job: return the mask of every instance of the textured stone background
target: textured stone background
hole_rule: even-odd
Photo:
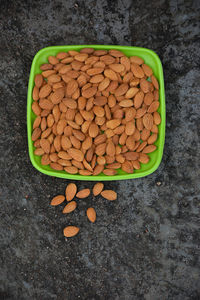
[[[200,299],[199,269],[199,248],[200,244],[199,227],[200,194],[199,183],[200,174],[199,167],[200,139],[199,105],[200,83],[199,60],[200,53],[199,24],[200,7],[198,1],[168,0],[142,1],[113,1],[109,0],[69,1],[62,0],[56,1],[18,1],[0,1],[0,72],[0,94],[1,100],[0,145],[1,149],[0,162],[1,188],[0,192],[1,202],[0,231],[1,237],[0,272],[0,299],[73,300],[77,299],[98,300],[133,300],[137,299],[154,300],[195,300]],[[68,181],[43,175],[33,168],[28,157],[26,129],[26,98],[29,73],[32,60],[38,50],[49,45],[80,44],[84,43],[145,46],[157,52],[163,63],[165,79],[167,114],[166,141],[163,160],[158,170],[153,174],[143,179],[106,183],[106,187],[116,189],[120,197],[114,204],[99,198],[81,202],[77,211],[68,217],[61,215],[62,207],[54,208],[49,206],[49,199],[58,193],[63,192]],[[76,224],[81,227],[80,234],[75,238],[67,240],[63,238],[62,229],[67,224]],[[85,208],[91,204],[97,209],[98,220],[94,226],[85,220]],[[79,188],[94,185],[90,182],[78,182]],[[159,187],[156,182],[162,182]]]

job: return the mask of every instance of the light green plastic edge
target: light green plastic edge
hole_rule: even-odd
[[[97,181],[103,181],[122,180],[138,178],[152,174],[159,166],[162,159],[165,137],[165,124],[166,120],[165,111],[165,98],[164,81],[162,64],[157,54],[153,51],[145,48],[126,46],[104,45],[70,45],[66,46],[53,46],[44,48],[38,51],[33,60],[30,73],[27,100],[27,120],[28,142],[29,154],[31,162],[36,169],[45,174],[51,176],[74,180]],[[117,174],[113,176],[107,176],[103,174],[100,174],[96,176],[91,176],[75,175],[69,174],[64,171],[57,171],[50,168],[50,166],[45,166],[41,165],[41,157],[34,155],[34,147],[31,138],[32,128],[33,122],[36,117],[32,111],[31,106],[33,101],[32,96],[32,91],[34,84],[34,75],[41,72],[40,65],[48,62],[48,56],[55,55],[60,52],[66,52],[70,50],[79,50],[86,47],[90,47],[97,50],[102,49],[116,49],[122,51],[127,56],[138,56],[144,59],[144,62],[150,66],[159,82],[160,88],[160,106],[158,110],[161,116],[162,121],[159,127],[159,136],[156,142],[157,150],[150,154],[150,160],[148,164],[141,164],[141,170],[135,170],[133,174],[128,174],[119,169]]]

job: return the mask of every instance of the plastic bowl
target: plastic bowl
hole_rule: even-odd
[[[50,176],[58,177],[67,179],[93,181],[104,181],[119,180],[132,179],[146,176],[154,172],[158,167],[162,159],[165,136],[165,100],[164,81],[162,65],[160,60],[157,54],[151,50],[145,48],[126,46],[100,45],[77,45],[75,46],[53,46],[41,49],[34,57],[31,68],[28,88],[27,105],[27,122],[28,140],[29,156],[34,167],[41,172]],[[34,84],[34,78],[37,73],[41,73],[40,66],[41,65],[48,62],[48,56],[55,55],[60,52],[66,52],[70,50],[79,50],[86,47],[90,47],[97,50],[100,49],[116,49],[122,51],[127,56],[138,56],[144,59],[144,62],[150,66],[153,70],[154,74],[158,80],[160,87],[160,106],[158,110],[162,120],[159,126],[159,133],[158,138],[155,144],[158,148],[154,152],[149,154],[150,160],[148,164],[141,164],[141,170],[134,170],[134,174],[128,174],[119,169],[117,174],[113,176],[107,176],[103,174],[100,174],[96,176],[91,176],[75,175],[69,174],[64,171],[57,171],[50,168],[50,166],[43,166],[41,163],[41,157],[34,155],[35,148],[31,139],[32,127],[34,121],[36,117],[31,108],[31,105],[33,101],[32,96],[32,92]]]

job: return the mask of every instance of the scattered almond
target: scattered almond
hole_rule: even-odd
[[[94,208],[91,207],[87,209],[87,216],[90,222],[94,223],[96,220],[96,212]]]
[[[72,237],[78,234],[78,233],[80,229],[78,227],[74,226],[68,226],[64,228],[63,232],[65,237]]]
[[[76,194],[77,199],[78,198],[82,198],[80,199],[88,197],[90,194],[90,190],[88,189],[84,189],[80,191]]]

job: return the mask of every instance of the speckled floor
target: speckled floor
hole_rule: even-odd
[[[0,95],[1,99],[0,110],[1,119],[0,126],[0,166],[1,185],[0,196],[1,200],[0,233],[1,242],[0,265],[0,299],[73,300],[77,299],[98,300],[195,300],[200,299],[200,268],[199,264],[200,250],[199,222],[200,198],[199,180],[200,126],[199,118],[200,112],[199,100],[200,84],[199,58],[200,54],[199,23],[200,8],[199,1],[125,1],[98,0],[80,1],[20,1],[0,1],[0,30],[1,34],[0,53]],[[159,168],[154,174],[142,179],[106,183],[106,187],[115,189],[118,193],[118,200],[113,203],[98,198],[80,202],[79,208],[69,217],[61,215],[62,207],[54,208],[49,206],[50,197],[62,192],[69,181],[46,176],[33,169],[28,156],[26,129],[26,98],[29,73],[32,60],[37,50],[50,45],[79,44],[85,43],[131,45],[146,47],[155,50],[162,60],[165,78],[167,114],[166,141],[163,159]],[[62,229],[68,224],[77,224],[82,229],[77,237],[67,240],[63,238]],[[98,218],[96,224],[89,224],[85,218],[85,208],[90,204],[95,206]],[[94,185],[90,182],[78,182],[78,188]]]

